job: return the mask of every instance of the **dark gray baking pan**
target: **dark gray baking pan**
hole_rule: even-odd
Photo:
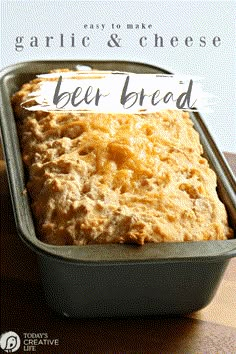
[[[147,244],[143,246],[125,245],[116,245],[58,246],[48,245],[40,241],[36,235],[27,195],[23,191],[25,187],[25,179],[14,118],[10,103],[10,97],[24,83],[35,77],[36,74],[44,73],[52,69],[65,67],[73,69],[83,65],[102,70],[116,70],[141,73],[168,73],[154,66],[131,62],[91,61],[50,61],[48,62],[29,62],[17,64],[2,71],[1,76],[1,123],[2,141],[6,162],[12,201],[16,224],[19,235],[22,239],[38,256],[46,299],[53,309],[60,313],[70,317],[176,314],[193,312],[202,308],[208,304],[214,296],[224,272],[230,259],[236,255],[236,240],[174,243]],[[223,157],[217,149],[204,124],[198,113],[191,113],[193,122],[201,137],[201,141],[204,147],[205,155],[218,176],[218,192],[227,209],[231,226],[235,231],[236,216],[235,180]]]

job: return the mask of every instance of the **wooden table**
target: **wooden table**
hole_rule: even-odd
[[[16,234],[6,179],[5,165],[0,156],[0,168],[1,248],[1,332],[14,331],[22,338],[24,333],[47,333],[49,339],[59,339],[59,346],[36,346],[36,353],[50,354],[59,353],[65,354],[80,353],[182,353],[213,353],[236,353],[236,258],[231,260],[218,290],[212,302],[204,309],[189,316],[175,316],[134,318],[72,319],[61,318],[51,311],[44,302],[44,297],[40,285],[35,255],[20,241]],[[225,154],[235,173],[236,173],[236,154]],[[27,352],[22,348],[15,353]]]

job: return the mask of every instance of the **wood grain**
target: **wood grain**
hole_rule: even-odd
[[[12,330],[21,335],[25,332],[36,333],[48,333],[50,338],[58,338],[60,345],[56,347],[38,347],[36,353],[104,353],[215,353],[236,353],[236,258],[231,260],[218,290],[212,302],[204,309],[188,316],[181,316],[103,319],[83,319],[73,320],[59,317],[50,310],[44,302],[44,298],[39,279],[36,256],[21,241],[17,236],[11,205],[4,161],[0,161],[0,189],[1,273],[1,332]],[[236,155],[227,153],[225,155],[236,174]]]

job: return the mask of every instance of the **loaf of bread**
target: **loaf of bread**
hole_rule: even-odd
[[[226,211],[216,192],[216,176],[202,155],[203,151],[198,134],[195,130],[187,112],[169,110],[146,114],[112,114],[29,111],[21,106],[30,92],[34,91],[41,79],[36,79],[24,85],[11,99],[17,122],[23,159],[28,171],[27,189],[29,193],[38,234],[41,240],[54,245],[75,245],[121,243],[143,244],[147,242],[173,242],[215,240],[223,240],[232,237],[232,230],[228,227]]]

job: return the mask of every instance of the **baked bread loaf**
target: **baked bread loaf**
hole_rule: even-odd
[[[120,243],[133,243],[142,245],[146,242],[169,242],[215,240],[223,240],[232,237],[232,232],[227,223],[226,211],[216,192],[216,176],[202,155],[203,151],[198,134],[195,130],[187,112],[179,111],[161,111],[153,114],[112,114],[29,111],[21,106],[30,92],[35,90],[41,79],[36,79],[24,85],[11,99],[17,121],[23,160],[28,170],[28,179],[27,186],[32,202],[32,208],[38,233],[41,240],[54,245],[74,245]]]

